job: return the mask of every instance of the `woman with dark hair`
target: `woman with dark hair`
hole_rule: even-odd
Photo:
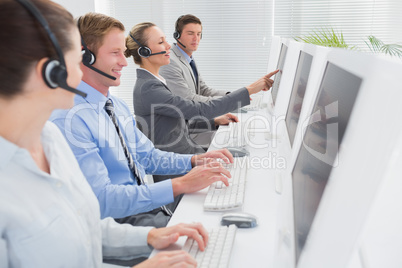
[[[173,94],[167,85],[165,80],[159,73],[160,67],[170,63],[170,47],[163,32],[154,23],[146,22],[135,25],[126,38],[126,57],[133,57],[135,63],[141,65],[137,72],[137,79],[134,88],[134,109],[139,128],[153,141],[157,148],[178,153],[203,153],[204,149],[194,143],[189,135],[188,122],[209,125],[207,129],[213,129],[218,125],[225,125],[232,121],[238,121],[237,117],[227,113],[250,103],[250,95],[257,93],[262,90],[267,90],[271,87],[273,82],[270,78],[276,71],[264,76],[255,82],[246,87],[241,88],[217,99],[206,102],[200,102],[189,100]]]
[[[165,228],[139,227],[123,224],[117,224],[111,217],[100,221],[100,211],[98,202],[89,185],[84,177],[72,152],[58,128],[47,120],[54,109],[68,109],[73,106],[74,93],[86,94],[75,89],[82,77],[80,63],[82,58],[79,32],[71,14],[59,5],[47,0],[35,0],[31,2],[27,0],[0,0],[0,7],[0,149],[0,267],[101,267],[102,258],[131,258],[149,255],[151,248],[163,248],[173,243],[182,235],[193,237],[203,250],[208,237],[203,227],[199,224],[184,224]],[[195,261],[183,250],[158,254],[153,258],[142,263],[137,267],[169,267],[177,263],[192,267],[196,265]]]

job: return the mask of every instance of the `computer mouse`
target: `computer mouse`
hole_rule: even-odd
[[[257,226],[257,220],[256,216],[253,215],[248,213],[242,212],[234,212],[232,213],[227,213],[223,215],[221,221],[221,225],[227,225],[234,224],[239,228],[252,228]]]
[[[233,156],[234,157],[241,157],[248,156],[249,154],[249,152],[243,147],[227,147],[227,148],[229,151]]]

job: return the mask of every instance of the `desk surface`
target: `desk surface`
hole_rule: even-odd
[[[242,209],[232,211],[243,211],[256,215],[258,219],[258,227],[247,229],[238,229],[231,256],[230,267],[272,267],[275,249],[276,225],[277,221],[276,218],[279,199],[280,195],[276,193],[275,188],[274,169],[270,160],[270,152],[272,148],[271,142],[265,139],[265,135],[263,131],[264,126],[260,126],[258,122],[253,126],[258,130],[255,135],[249,139],[264,148],[254,148],[258,146],[247,146],[250,153],[250,159],[246,185],[245,199]],[[210,228],[220,226],[220,220],[224,212],[205,212],[203,209],[203,204],[207,193],[207,189],[194,193],[185,195],[173,215],[168,225],[169,226],[184,222],[201,222],[205,227]],[[259,117],[263,116],[265,111],[258,112],[250,112],[238,115],[241,121],[247,120],[251,117]],[[165,250],[180,249],[187,237],[181,237],[177,243]],[[219,140],[227,127],[220,127],[213,141]],[[212,143],[210,150],[216,149],[216,144]],[[158,253],[155,249],[152,255]]]

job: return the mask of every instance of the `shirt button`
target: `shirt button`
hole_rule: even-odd
[[[62,187],[62,183],[61,182],[57,182],[56,185],[57,188],[61,188]]]

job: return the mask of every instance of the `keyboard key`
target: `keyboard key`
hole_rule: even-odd
[[[223,226],[214,228],[209,231],[209,241],[206,247],[204,252],[200,251],[197,243],[194,239],[190,238],[187,239],[184,246],[183,245],[183,250],[187,252],[196,259],[197,263],[197,267],[206,267],[210,268],[213,267],[222,268],[229,267],[230,258],[232,249],[236,234],[237,228],[235,225],[230,225],[228,226]]]
[[[247,173],[248,162],[248,158],[246,157],[244,158],[235,158],[235,162],[229,170],[232,176],[229,180],[229,186],[225,186],[222,182],[217,182],[210,185],[207,195],[204,202],[204,210],[209,211],[222,211],[234,209],[243,206],[245,188]]]

